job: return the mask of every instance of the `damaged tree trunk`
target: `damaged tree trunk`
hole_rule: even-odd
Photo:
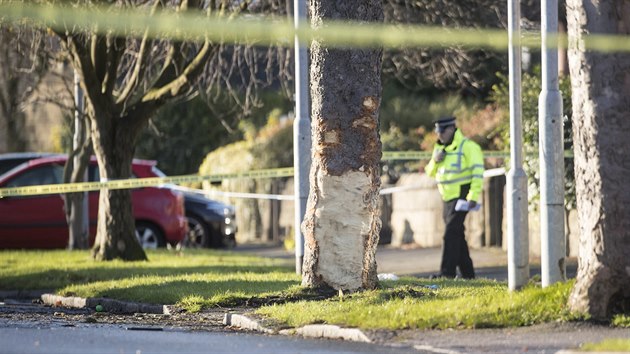
[[[340,290],[373,289],[378,284],[375,255],[381,224],[379,214],[380,162],[381,154],[378,114],[381,98],[381,71],[382,49],[350,49],[328,48],[325,43],[314,41],[311,47],[311,66],[310,75],[312,106],[312,158],[309,199],[302,228],[305,236],[305,253],[302,285],[310,287],[329,287]],[[315,0],[310,2],[310,12],[313,26],[324,26],[327,20],[347,20],[371,22],[382,21],[383,16],[381,0],[357,1]]]

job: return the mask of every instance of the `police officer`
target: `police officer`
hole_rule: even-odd
[[[475,275],[466,240],[464,223],[468,210],[475,209],[479,201],[482,192],[484,167],[483,162],[483,156],[480,146],[472,140],[467,139],[456,126],[456,117],[451,116],[441,118],[434,122],[438,140],[434,147],[432,158],[425,168],[425,172],[430,176],[436,178],[438,189],[444,202],[443,217],[445,225],[440,273],[434,276],[452,278],[456,277],[458,266],[463,279],[473,279]]]

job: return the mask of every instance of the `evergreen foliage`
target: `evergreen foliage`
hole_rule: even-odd
[[[528,193],[530,208],[536,208],[540,195],[539,157],[538,153],[539,141],[538,102],[541,89],[541,78],[540,67],[536,67],[531,73],[524,73],[522,77],[522,117],[523,131],[524,169],[528,177]],[[498,128],[498,132],[501,137],[498,147],[502,150],[509,150],[509,134],[509,93],[508,76],[497,74],[501,81],[493,87],[490,100],[503,110],[504,116],[501,124]],[[559,88],[562,93],[564,144],[564,150],[572,152],[573,148],[571,112],[571,89],[569,77],[560,77]],[[565,158],[565,206],[569,209],[575,208],[575,183],[573,163],[573,157]]]

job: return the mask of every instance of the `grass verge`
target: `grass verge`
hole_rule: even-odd
[[[543,289],[533,284],[518,292],[509,292],[506,283],[484,280],[433,280],[404,277],[397,281],[382,281],[380,289],[339,296],[335,293],[325,294],[300,287],[300,278],[295,274],[292,260],[276,260],[244,255],[239,253],[208,250],[186,250],[179,252],[163,250],[148,252],[149,262],[94,262],[87,251],[0,251],[0,290],[22,290],[47,289],[63,296],[99,297],[159,304],[175,304],[193,312],[214,307],[248,306],[257,308],[257,313],[294,327],[312,323],[327,323],[367,329],[438,328],[471,328],[525,326],[543,322],[571,320],[579,317],[570,313],[565,305],[573,282],[562,283]]]
[[[580,351],[591,352],[630,352],[630,339],[608,339],[601,342],[595,343],[587,343],[583,345],[580,349]]]
[[[258,309],[257,313],[286,323],[291,326],[296,327],[311,323],[327,323],[366,329],[384,328],[389,329],[482,328],[524,326],[551,321],[565,321],[579,318],[579,316],[571,314],[566,306],[567,299],[573,282],[562,283],[543,289],[536,285],[530,285],[518,292],[509,292],[505,283],[486,280],[443,280],[437,281],[412,278],[403,278],[399,281],[391,281],[381,282],[382,289],[357,293],[316,302],[306,301],[273,305]]]
[[[64,296],[101,297],[158,304],[177,304],[191,311],[198,311],[205,307],[241,304],[253,297],[269,296],[299,285],[299,278],[291,267],[290,262],[243,255],[230,252],[207,250],[188,250],[177,252],[164,250],[148,251],[149,262],[125,262],[121,261],[97,262],[91,259],[88,251],[4,251],[0,252],[0,290],[49,290]]]

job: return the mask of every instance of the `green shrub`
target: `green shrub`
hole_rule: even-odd
[[[437,138],[433,132],[433,121],[445,115],[455,115],[458,119],[458,125],[465,134],[481,144],[484,149],[495,148],[495,137],[496,127],[500,122],[502,116],[499,110],[492,106],[485,105],[473,99],[465,99],[458,95],[452,94],[447,94],[440,96],[422,96],[390,85],[384,88],[383,101],[380,114],[381,124],[381,138],[383,151],[398,151],[431,150]],[[383,170],[394,177],[401,173],[421,170],[427,161],[389,161],[384,164]]]
[[[158,167],[170,175],[177,175],[193,173],[197,170],[204,157],[205,152],[212,150],[241,138],[241,133],[234,129],[231,133],[222,125],[217,117],[201,99],[197,98],[184,103],[170,104],[164,107],[152,118],[148,127],[137,142],[136,157],[158,160]],[[226,104],[215,107],[217,111],[226,111],[230,109]]]
[[[219,148],[208,153],[199,169],[199,174],[204,175],[236,173],[254,170],[284,167],[291,167],[293,163],[293,137],[292,120],[282,120],[280,108],[269,112],[267,123],[262,129],[258,130],[251,122],[245,121],[241,122],[240,129],[244,131],[246,139]],[[222,200],[235,206],[237,214],[237,221],[240,235],[244,235],[248,238],[261,237],[263,233],[264,213],[270,211],[269,200],[246,198],[231,198],[222,196],[220,192],[263,193],[278,193],[284,186],[287,178],[260,179],[239,178],[223,180],[219,183],[204,183],[203,187],[207,190],[217,192],[213,198]]]
[[[528,195],[530,208],[535,209],[540,198],[539,173],[539,164],[538,149],[539,145],[538,128],[538,103],[541,90],[541,81],[540,68],[536,67],[532,73],[524,73],[522,77],[522,86],[521,90],[522,98],[523,149],[524,155],[523,167],[528,177]],[[510,129],[509,114],[509,92],[508,77],[498,73],[501,82],[493,87],[490,97],[490,101],[495,103],[505,114],[497,132],[501,138],[498,147],[502,150],[508,150],[510,143],[509,133]],[[560,77],[559,88],[562,93],[563,107],[564,150],[573,151],[571,113],[571,90],[569,77]],[[573,158],[565,158],[565,207],[569,209],[575,208],[575,188],[573,162]]]
[[[182,103],[166,105],[152,118],[148,128],[139,139],[136,151],[138,157],[158,160],[160,168],[169,175],[176,175],[192,173],[197,171],[207,152],[242,139],[248,134],[256,135],[257,131],[267,124],[268,117],[275,109],[286,112],[291,106],[290,100],[280,92],[268,90],[259,92],[259,102],[252,104],[251,110],[244,112],[243,108],[234,103],[233,98],[224,92],[216,92],[209,101],[205,101],[200,97]]]
[[[385,133],[393,129],[399,129],[405,134],[409,134],[421,127],[430,130],[432,129],[432,121],[443,116],[455,114],[459,117],[463,115],[470,115],[479,108],[479,103],[471,99],[465,99],[456,94],[447,94],[430,96],[426,95],[422,95],[405,89],[393,84],[386,84],[383,89],[382,102],[380,109],[380,114],[381,132]],[[414,149],[418,148],[417,144]]]

